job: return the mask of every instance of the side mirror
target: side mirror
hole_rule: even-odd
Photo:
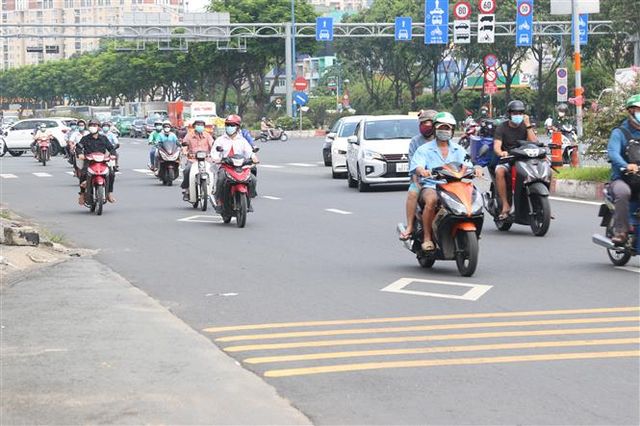
[[[335,132],[331,132],[326,135],[326,139],[329,140],[333,141],[335,139],[336,135],[336,133]]]
[[[217,152],[223,152],[224,150],[222,146],[217,146],[216,149]]]
[[[359,144],[357,136],[353,135],[355,136],[350,136],[347,138],[347,142],[350,144]]]

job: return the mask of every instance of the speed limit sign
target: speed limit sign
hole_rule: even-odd
[[[478,7],[481,13],[484,14],[490,14],[494,13],[496,8],[496,4],[495,0],[479,0]]]
[[[461,1],[457,3],[456,3],[453,10],[455,18],[460,20],[464,20],[469,18],[471,14],[471,4],[467,1]]]

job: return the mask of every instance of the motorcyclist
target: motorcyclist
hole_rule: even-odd
[[[98,152],[115,156],[116,152],[115,148],[105,135],[99,133],[100,123],[96,120],[90,120],[88,124],[89,134],[85,135],[76,146],[76,152],[80,160],[85,160],[86,155]],[[87,165],[85,161],[85,166],[80,174],[80,189],[78,203],[83,206],[85,202],[86,179],[87,177],[86,168]],[[113,193],[115,176],[115,172],[111,168],[107,186],[107,202],[116,203]]]
[[[150,133],[148,139],[148,143],[151,147],[149,154],[149,167],[152,171],[156,171],[155,165],[156,149],[160,137],[163,130],[163,123],[160,119],[156,119],[154,123],[154,132]]]
[[[554,130],[554,121],[551,115],[549,115],[545,121],[544,124],[547,135],[549,138]]]
[[[610,188],[612,192],[615,204],[614,227],[614,235],[611,239],[614,244],[622,245],[626,241],[629,228],[629,202],[632,196],[638,197],[640,193],[640,188],[632,187],[625,181],[625,177],[621,169],[625,169],[632,173],[638,173],[639,165],[628,161],[626,150],[631,139],[640,139],[640,93],[628,98],[625,105],[629,116],[617,127],[611,133],[607,149],[609,158],[611,162],[611,179]]]
[[[78,124],[76,120],[73,120],[69,122],[69,131],[66,132],[64,136],[65,145],[64,148],[64,156],[65,158],[69,158],[71,154],[69,144],[73,137],[78,131]]]
[[[161,132],[156,137],[155,146],[157,150],[159,144],[167,142],[167,141],[173,143],[179,147],[180,145],[176,134],[172,130],[172,126],[170,120],[165,120],[161,122]],[[156,151],[154,167],[153,171],[158,169],[158,156]]]
[[[262,117],[260,127],[261,132],[265,133],[268,135],[269,139],[274,139],[274,126],[272,122],[266,117]]]
[[[255,142],[253,137],[252,136],[250,131],[243,126],[241,129],[241,134],[253,148],[255,146]]]
[[[33,141],[31,145],[32,152],[35,152],[37,142],[42,139],[48,139],[50,142],[53,138],[53,135],[47,129],[45,123],[39,123],[33,135]]]
[[[101,124],[101,133],[104,134],[116,150],[117,150],[119,146],[118,134],[112,130],[114,129],[111,122],[106,121]],[[119,167],[119,155],[116,151],[116,158],[115,162],[114,171],[118,171]]]
[[[199,151],[203,151],[210,153],[212,149],[214,141],[211,135],[205,131],[205,120],[197,119],[193,122],[194,131],[189,133],[182,139],[182,145],[186,148],[187,162],[183,172],[183,180],[181,186],[183,194],[183,199],[188,202],[189,199],[189,188],[190,170],[195,158],[195,154]]]
[[[412,159],[417,149],[433,138],[434,132],[433,120],[437,113],[435,110],[423,110],[418,114],[419,126],[419,134],[412,138],[409,146],[408,157],[409,164],[411,164]],[[410,181],[411,182],[408,190],[406,202],[406,211],[407,225],[406,229],[400,236],[401,241],[408,240],[412,235],[414,227],[415,213],[421,188],[420,184],[414,171],[409,173]]]
[[[211,152],[212,157],[218,162],[227,157],[238,154],[243,155],[245,159],[251,159],[256,165],[259,161],[248,141],[241,135],[240,130],[242,122],[240,115],[232,114],[225,119],[225,133],[216,139]],[[217,175],[215,199],[216,203],[216,211],[220,212],[222,208],[222,198],[224,189],[226,185],[226,175],[224,169],[220,167]],[[256,196],[256,177],[251,174],[249,184],[249,201]],[[248,211],[253,211],[250,201]],[[221,147],[222,151],[218,152],[216,147]]]
[[[509,155],[509,151],[517,147],[520,140],[536,141],[537,139],[533,127],[530,123],[529,116],[525,114],[525,104],[519,100],[513,100],[508,104],[507,109],[508,120],[504,121],[496,128],[494,138],[494,150],[497,157],[505,157]],[[495,168],[497,191],[502,204],[502,210],[498,218],[504,220],[509,216],[511,209],[508,201],[507,192],[507,178],[511,169],[511,165],[507,163],[503,164],[498,164]]]
[[[422,187],[420,196],[424,204],[422,219],[424,232],[424,239],[421,247],[423,251],[429,252],[435,250],[435,245],[432,240],[432,223],[435,216],[437,201],[436,185],[438,181],[431,179],[431,170],[449,163],[458,163],[473,167],[467,156],[466,151],[456,143],[451,141],[456,125],[455,117],[450,112],[439,112],[434,116],[433,121],[435,132],[435,139],[424,144],[417,149],[411,161],[410,173],[415,173]],[[482,176],[481,167],[475,167],[476,176]]]

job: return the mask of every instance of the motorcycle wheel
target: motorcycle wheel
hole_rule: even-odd
[[[286,141],[288,140],[288,136],[287,134],[283,132],[281,136],[280,137],[280,141]]]
[[[207,210],[207,200],[208,198],[206,181],[202,181],[201,180],[200,185],[199,195],[201,203],[201,211],[204,211],[203,212]]]
[[[475,231],[466,231],[464,232],[459,232],[456,236],[456,264],[460,274],[466,277],[472,276],[477,267],[479,251],[478,240]]]
[[[426,268],[431,268],[434,264],[436,260],[436,258],[432,256],[423,256],[417,258],[419,263],[421,267]]]
[[[11,156],[15,157],[19,157],[24,154],[25,151],[16,151],[8,150]]]
[[[531,204],[533,209],[533,213],[530,226],[534,235],[537,236],[544,236],[548,231],[550,224],[551,213],[550,210],[550,206],[548,198],[537,195],[531,195]]]
[[[51,149],[50,155],[53,157],[57,156],[59,153],[63,151],[57,139],[53,139],[51,142],[51,146],[50,151]]]
[[[39,156],[41,160],[42,165],[45,166],[46,166],[47,159],[47,155],[45,154],[43,155],[41,151],[39,155]]]
[[[620,252],[615,250],[607,249],[607,253],[610,260],[615,266],[623,266],[627,264],[632,257],[630,253],[626,251]]]
[[[104,202],[105,200],[105,188],[102,184],[96,188],[95,200],[96,210],[96,214],[100,216],[101,214],[102,216]]]
[[[236,214],[237,226],[239,228],[244,228],[246,224],[247,212],[248,204],[247,199],[247,195],[239,192],[236,196],[237,216]]]

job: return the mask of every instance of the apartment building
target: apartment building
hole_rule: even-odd
[[[373,0],[308,0],[308,2],[318,10],[323,12],[328,11],[343,11],[341,12],[350,11],[358,11],[369,7],[372,1]]]
[[[94,50],[99,47],[100,37],[105,34],[106,29],[92,28],[75,28],[74,24],[120,24],[133,13],[156,13],[169,17],[169,22],[178,23],[179,13],[184,10],[186,0],[1,0],[0,15],[0,23],[5,24],[21,25],[30,24],[56,24],[69,25],[63,29],[65,34],[78,37],[62,38],[0,38],[0,70],[52,60],[67,58],[75,54]],[[49,30],[42,28],[27,28],[30,34],[44,34]],[[84,38],[80,35],[95,35],[95,38]]]

